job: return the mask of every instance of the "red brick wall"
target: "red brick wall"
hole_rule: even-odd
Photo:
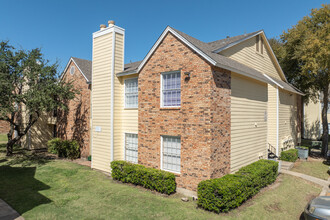
[[[77,94],[75,98],[68,103],[69,110],[66,112],[62,111],[58,112],[57,123],[57,133],[59,138],[66,139],[72,139],[77,140],[80,145],[81,149],[81,156],[86,157],[90,155],[90,130],[89,132],[90,124],[90,94],[91,92],[90,87],[84,77],[72,61],[70,65],[67,70],[64,76],[64,81],[68,82],[72,81],[74,88],[78,89],[80,94]],[[70,73],[71,66],[75,66],[75,72],[72,76]]]
[[[160,153],[161,135],[181,136],[181,173],[177,177],[177,186],[192,190],[196,190],[198,183],[202,180],[221,176],[230,172],[230,72],[220,69],[214,69],[203,59],[182,43],[172,35],[168,34],[141,71],[139,75],[139,132],[138,136],[139,148],[139,163],[149,167],[160,168]],[[160,108],[160,72],[175,71],[181,69],[181,108],[173,109]],[[190,71],[190,80],[183,74]]]
[[[6,121],[4,121],[0,120],[0,133],[8,133],[10,128],[9,123]]]

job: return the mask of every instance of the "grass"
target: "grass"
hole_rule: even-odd
[[[0,144],[3,144],[7,142],[7,134],[1,134],[0,132]]]
[[[326,163],[326,161],[318,160],[313,160],[311,161],[297,161],[292,169],[292,171],[301,173],[319,178],[321,179],[328,180],[329,176],[328,172],[329,168],[329,164]]]
[[[10,158],[4,157],[5,150],[4,146],[0,144],[0,197],[8,203],[26,219],[135,219],[255,219],[297,219],[301,214],[306,203],[314,196],[318,195],[321,189],[300,179],[282,174],[276,183],[269,187],[264,189],[255,197],[247,202],[242,206],[226,214],[219,215],[196,208],[196,201],[182,202],[180,195],[176,194],[169,196],[164,196],[135,186],[118,183],[102,173],[68,161],[51,160],[41,159],[27,151],[16,148],[14,156]]]

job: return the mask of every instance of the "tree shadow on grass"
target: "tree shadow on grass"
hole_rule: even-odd
[[[36,167],[18,167],[4,166],[0,166],[0,198],[7,202],[11,206],[17,211],[22,214],[32,209],[37,206],[44,204],[50,203],[52,201],[38,192],[38,191],[49,189],[50,187],[42,182],[34,178],[36,170]]]

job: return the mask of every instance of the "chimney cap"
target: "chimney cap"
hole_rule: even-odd
[[[101,23],[100,28],[102,30],[106,28],[106,25],[102,24]]]
[[[113,20],[109,20],[108,23],[108,25],[115,25],[115,21]]]

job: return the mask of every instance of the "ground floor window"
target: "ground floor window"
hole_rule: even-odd
[[[133,133],[125,133],[125,160],[134,163],[138,163],[138,135]]]
[[[162,154],[162,162],[161,160],[162,165],[162,169],[169,171],[180,173],[181,161],[181,139],[180,137],[170,136],[162,136],[162,148],[161,146]]]

